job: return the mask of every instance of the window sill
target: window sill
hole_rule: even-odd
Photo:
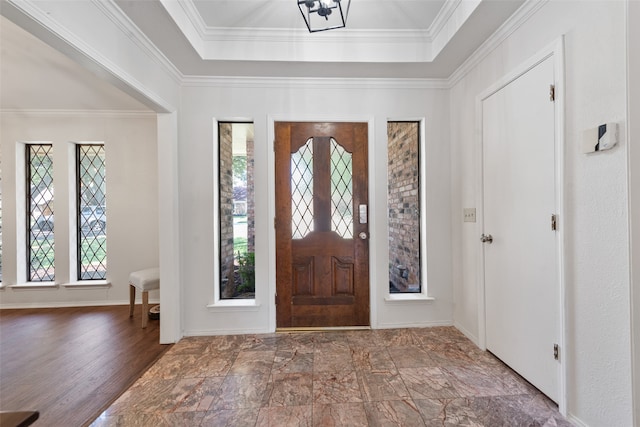
[[[385,301],[391,303],[417,302],[431,302],[435,301],[435,298],[419,293],[420,294],[403,293],[401,294],[390,294],[385,297]]]
[[[38,289],[58,289],[59,285],[52,281],[48,282],[29,282],[18,284],[7,286],[9,288],[17,290]]]
[[[224,300],[219,300],[211,304],[207,305],[207,309],[214,312],[217,311],[228,311],[251,312],[255,312],[260,310],[260,304],[254,299],[226,299]]]
[[[61,285],[66,288],[73,289],[95,289],[110,288],[112,285],[110,281],[104,280],[86,280],[84,281],[79,281],[65,284]]]

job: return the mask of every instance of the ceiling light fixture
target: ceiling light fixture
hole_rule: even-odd
[[[307,27],[310,33],[345,27],[351,0],[297,0],[298,6],[305,21]],[[346,8],[343,9],[342,3],[346,3]]]

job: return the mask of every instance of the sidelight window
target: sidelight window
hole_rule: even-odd
[[[419,122],[388,122],[388,211],[389,233],[389,293],[420,293],[422,289],[421,240],[421,210],[420,165]]]
[[[218,122],[218,177],[219,243],[220,255],[219,264],[220,286],[219,294],[221,299],[253,299],[255,295],[255,230],[254,179],[254,123]]]
[[[2,283],[2,193],[1,168],[0,171],[0,283]],[[0,159],[0,165],[2,164]]]

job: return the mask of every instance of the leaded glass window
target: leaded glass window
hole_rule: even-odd
[[[28,280],[33,282],[48,281],[53,281],[55,277],[54,258],[54,196],[53,173],[53,149],[51,144],[28,144],[26,151],[26,156],[28,220],[27,224],[28,248],[28,268],[27,274]]]
[[[353,238],[353,213],[352,200],[353,196],[352,179],[352,154],[348,152],[332,138],[330,151],[331,165],[331,222],[332,230],[338,234],[343,238]]]
[[[107,265],[107,239],[106,232],[107,228],[106,213],[106,174],[105,151],[104,145],[94,144],[77,144],[76,149],[77,192],[78,256],[78,280],[99,280],[106,279]]]
[[[313,184],[313,139],[311,138],[294,153],[291,154],[291,182],[292,204],[292,239],[301,239],[314,230]]]

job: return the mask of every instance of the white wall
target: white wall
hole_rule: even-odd
[[[180,285],[180,259],[175,253],[180,239],[177,216],[177,163],[174,156],[177,150],[177,129],[176,110],[179,103],[181,75],[173,65],[151,45],[147,38],[127,17],[123,16],[115,2],[23,1],[6,0],[2,4],[2,14],[97,75],[141,102],[155,112],[164,113],[158,120],[158,129],[163,132],[158,141],[161,150],[153,160],[161,166],[160,182],[165,186],[154,208],[161,210],[159,222],[155,236],[163,229],[163,247],[155,264],[161,266],[160,277],[164,289],[160,292],[164,307],[160,336],[163,343],[176,342],[181,336],[179,295]]]
[[[566,294],[567,298],[565,360],[568,371],[568,414],[574,421],[593,426],[609,425],[631,426],[629,275],[627,196],[625,33],[625,3],[621,1],[564,2],[554,1],[548,3],[454,86],[451,91],[452,187],[452,211],[455,217],[463,208],[476,206],[482,195],[476,192],[478,141],[475,134],[474,97],[560,36],[565,34],[566,70],[566,93],[565,206]],[[472,337],[478,340],[478,296],[479,224],[464,224],[460,221],[453,221],[453,238],[455,324]],[[611,121],[620,123],[620,145],[611,151],[588,156],[581,153],[580,144],[583,130]]]
[[[452,324],[452,315],[449,184],[448,91],[440,89],[417,88],[385,82],[287,81],[289,80],[250,82],[240,80],[207,84],[191,83],[183,89],[180,121],[179,152],[183,319],[184,333],[190,335],[248,332],[271,332],[275,327],[274,301],[275,277],[273,226],[273,206],[274,186],[271,120],[336,120],[371,121],[370,146],[370,193],[372,325],[379,328],[416,325]],[[256,221],[256,297],[259,307],[207,309],[207,305],[213,302],[215,281],[213,265],[217,260],[213,218],[213,199],[217,191],[213,186],[213,157],[217,142],[213,140],[213,118],[220,120],[237,118],[252,119],[255,125]],[[429,225],[426,232],[430,259],[427,267],[429,295],[436,299],[430,302],[389,302],[384,300],[388,290],[388,261],[386,185],[386,119],[417,119],[426,118],[426,154],[428,177],[427,216]]]
[[[479,230],[476,225],[461,222],[463,207],[475,207],[480,196],[476,193],[475,96],[557,37],[566,35],[566,113],[567,296],[568,300],[566,358],[568,369],[568,412],[585,425],[631,425],[630,333],[627,186],[625,60],[625,2],[618,0],[594,2],[551,1],[449,91],[444,90],[390,87],[358,81],[339,85],[271,83],[186,84],[178,121],[173,115],[167,128],[173,132],[178,123],[180,144],[173,135],[160,157],[169,166],[174,153],[179,157],[179,176],[171,165],[169,183],[180,185],[161,197],[160,206],[179,209],[166,219],[171,234],[166,244],[180,244],[179,260],[170,247],[163,258],[163,288],[171,292],[165,302],[177,304],[183,331],[188,335],[270,330],[274,320],[272,297],[275,273],[267,255],[274,250],[271,223],[273,186],[270,171],[269,116],[350,118],[355,116],[372,120],[371,150],[372,294],[372,323],[374,327],[439,324],[452,322],[470,336],[478,339],[477,274]],[[257,201],[258,276],[268,280],[258,283],[258,308],[216,311],[205,308],[212,300],[214,251],[212,213],[213,202],[212,119],[252,118],[256,123],[256,174],[260,177]],[[429,292],[435,302],[385,302],[387,253],[386,228],[386,119],[412,118],[426,117],[428,177]],[[155,122],[135,141],[117,146],[117,165],[125,170],[116,179],[121,189],[145,182],[139,192],[126,192],[121,199],[109,200],[109,224],[110,278],[114,285],[110,290],[0,291],[1,304],[29,304],[41,299],[52,303],[126,301],[126,274],[158,259],[157,206],[157,173]],[[180,102],[175,76],[158,66],[159,62],[140,50],[100,3],[37,2],[43,9],[35,18],[58,38],[49,42],[61,48],[98,71],[157,110],[170,112]],[[4,278],[9,283],[13,274],[10,240],[15,241],[15,202],[15,174],[11,172],[16,140],[53,139],[56,144],[76,139],[109,140],[127,129],[120,120],[102,119],[10,117],[2,115]],[[609,152],[586,157],[578,151],[581,131],[607,121],[621,122],[621,145]],[[24,20],[12,2],[2,13]],[[111,237],[115,217],[124,219]],[[164,341],[180,338],[172,330]],[[69,129],[84,129],[84,134],[70,134]],[[170,265],[171,275],[167,277],[165,265]],[[32,22],[29,28],[42,35]]]
[[[179,92],[177,71],[167,60],[150,47],[146,37],[129,20],[123,17],[115,2],[72,1],[38,0],[25,2],[12,0],[7,0],[2,3],[2,14],[11,20],[83,66],[157,112],[173,112],[178,103]]]
[[[631,266],[632,272],[631,279],[632,333],[633,351],[632,355],[634,379],[634,417],[635,425],[640,425],[640,145],[640,28],[637,24],[640,20],[640,2],[632,1],[629,4],[629,11],[627,24],[628,38],[627,48],[628,54],[629,108],[629,169],[630,179],[629,183],[632,262]]]
[[[156,120],[154,113],[108,113],[70,112],[6,113],[0,115],[1,132],[3,203],[3,288],[0,292],[0,307],[57,306],[110,304],[129,304],[128,276],[131,271],[158,265],[158,186]],[[68,288],[63,285],[77,281],[69,277],[69,233],[64,221],[56,221],[55,246],[56,283],[62,286],[52,289],[14,289],[9,286],[17,284],[17,266],[19,262],[16,247],[17,234],[22,232],[16,229],[17,210],[16,201],[16,183],[25,177],[17,176],[16,170],[19,142],[49,141],[53,144],[54,158],[55,215],[57,219],[72,217],[68,203],[75,196],[69,193],[67,183],[69,176],[73,180],[73,163],[68,162],[69,142],[92,141],[105,141],[107,193],[107,258],[108,266],[107,279],[111,284],[109,288],[87,289]],[[157,291],[149,296],[153,299],[158,299]]]

